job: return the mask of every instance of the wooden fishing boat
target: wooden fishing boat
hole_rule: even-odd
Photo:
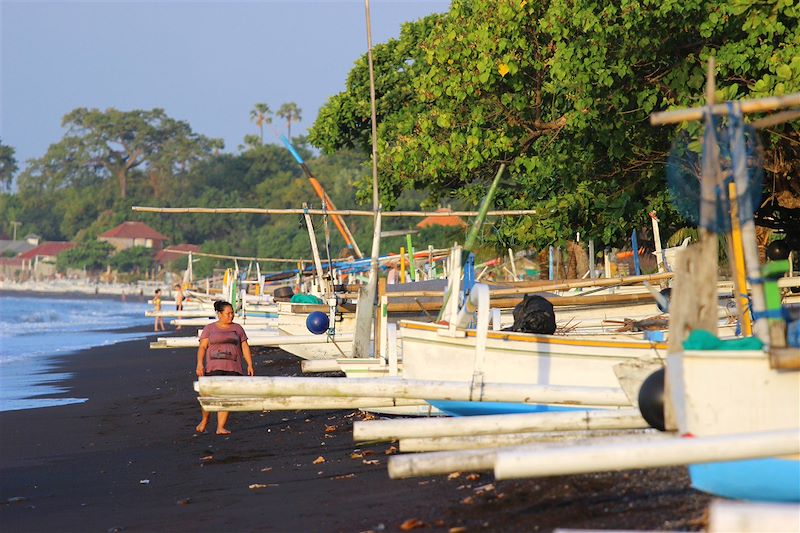
[[[333,339],[327,342],[322,342],[315,344],[291,344],[281,345],[280,348],[302,359],[312,360],[323,359],[334,359],[341,357],[349,356],[352,350],[352,337],[355,319],[353,313],[342,308],[341,320],[335,323],[336,334],[350,334],[349,340],[340,342]],[[282,335],[293,336],[310,336],[306,323],[309,314],[316,311],[329,314],[329,307],[321,305],[313,305],[285,302],[279,302],[277,306],[277,325]],[[326,338],[328,334],[321,334],[319,338]]]
[[[670,398],[680,435],[687,437],[704,437],[746,432],[753,433],[800,428],[800,368],[787,369],[773,368],[770,363],[770,354],[762,350],[688,350],[668,356],[667,377],[670,386]],[[702,491],[730,498],[751,500],[800,502],[800,455],[774,457],[689,465],[692,485]],[[800,360],[800,349],[796,349],[796,358]]]
[[[754,338],[730,343],[720,342],[712,332],[695,332],[681,345],[686,324],[712,331],[713,321],[708,315],[710,295],[707,288],[716,277],[716,236],[708,232],[698,246],[679,257],[676,301],[682,307],[671,324],[673,336],[666,368],[666,396],[658,385],[658,374],[647,379],[641,393],[640,408],[653,425],[675,432],[676,437],[659,443],[624,442],[573,446],[568,450],[520,450],[497,453],[494,469],[497,479],[503,479],[677,465],[688,465],[693,486],[708,493],[729,498],[800,503],[800,345],[786,332],[798,324],[787,320],[791,310],[781,307],[780,288],[794,282],[775,280],[775,276],[791,270],[789,261],[774,261],[762,266],[758,257],[752,208],[746,195],[735,193],[748,190],[747,153],[743,147],[742,116],[748,110],[761,112],[800,105],[799,94],[714,106],[710,96],[707,108],[664,112],[652,123],[674,123],[705,118],[707,139],[713,141],[713,114],[730,114],[730,148],[734,182],[729,188],[738,202],[732,202],[732,235],[736,257],[733,270],[740,293],[749,285],[751,302],[742,302],[752,309]],[[717,149],[704,152],[702,187],[712,191],[717,183]],[[713,56],[709,62],[709,96],[714,94]],[[713,202],[705,213],[714,215]],[[657,398],[665,398],[662,412]]]
[[[666,344],[649,341],[628,339],[621,335],[604,338],[561,337],[520,333],[488,332],[482,354],[478,356],[478,337],[476,331],[465,331],[463,337],[446,336],[447,326],[403,321],[401,328],[403,363],[403,376],[410,379],[431,379],[465,381],[476,379],[501,383],[529,383],[533,384],[616,387],[620,385],[613,369],[615,365],[633,359],[647,361],[657,368],[666,352]],[[433,401],[433,405],[446,412],[460,416],[467,415],[570,410],[567,406]]]

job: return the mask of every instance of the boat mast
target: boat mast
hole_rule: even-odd
[[[370,84],[371,123],[373,198],[374,225],[371,258],[371,266],[367,286],[359,291],[356,322],[352,356],[357,357],[366,357],[370,356],[369,349],[370,332],[373,322],[373,318],[377,310],[376,296],[379,262],[381,221],[377,160],[377,126],[374,72],[372,50],[371,21],[369,0],[365,0],[365,10],[367,41],[368,48],[367,50]],[[378,339],[377,333],[374,339]]]

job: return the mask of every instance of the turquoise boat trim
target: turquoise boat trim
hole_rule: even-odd
[[[771,502],[800,502],[800,460],[769,458],[749,460],[690,465],[689,470],[693,487],[707,493],[727,498]]]
[[[508,402],[479,402],[457,401],[428,401],[428,403],[445,413],[451,416],[468,416],[502,414],[536,413],[549,412],[560,412],[567,411],[586,410],[586,408],[565,407],[536,404],[527,404]]]

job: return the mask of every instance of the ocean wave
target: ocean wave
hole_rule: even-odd
[[[102,300],[79,300],[9,296],[0,296],[0,340],[0,362],[32,355],[53,355],[126,340],[132,336],[113,332],[131,327],[149,324],[152,319],[144,317],[144,312],[151,307],[141,303],[130,303]]]
[[[152,319],[144,317],[144,312],[152,307],[139,302],[121,302],[110,300],[92,300],[45,298],[13,296],[0,296],[0,411],[43,407],[86,401],[82,398],[29,399],[42,394],[60,394],[64,392],[53,385],[64,379],[65,374],[55,372],[53,356],[66,355],[97,346],[105,346],[145,337],[147,333],[122,331],[133,326],[152,324]]]

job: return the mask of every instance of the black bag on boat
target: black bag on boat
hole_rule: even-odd
[[[555,315],[553,306],[548,300],[541,296],[537,295],[525,295],[523,301],[516,305],[513,312],[514,322],[512,326],[503,331],[509,331],[544,334],[553,334],[556,329]]]

